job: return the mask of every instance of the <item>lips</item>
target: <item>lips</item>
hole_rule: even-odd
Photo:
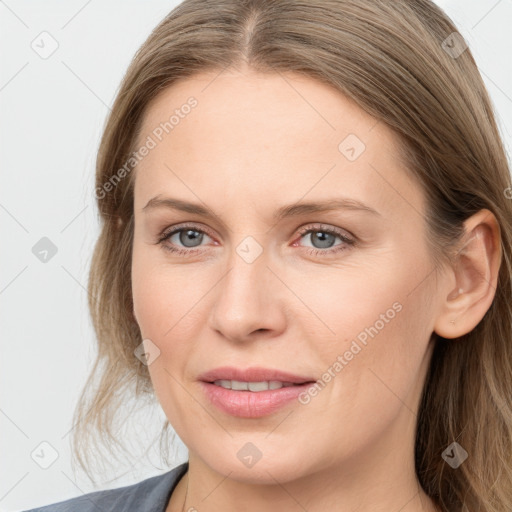
[[[271,415],[287,405],[294,403],[298,404],[298,396],[305,392],[315,380],[312,376],[303,376],[280,370],[255,367],[244,369],[232,367],[222,367],[205,372],[199,376],[200,387],[206,399],[221,412],[232,416],[249,419],[253,419]],[[268,389],[265,389],[263,383],[268,383]]]
[[[309,376],[301,376],[284,371],[275,369],[270,369],[259,367],[253,367],[245,369],[225,366],[213,369],[204,373],[199,376],[198,380],[205,382],[212,383],[218,380],[224,380],[248,382],[278,381],[287,383],[300,384],[315,382],[316,378]]]

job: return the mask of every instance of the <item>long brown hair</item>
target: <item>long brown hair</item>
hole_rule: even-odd
[[[450,18],[430,0],[184,0],[153,31],[136,54],[125,75],[104,129],[96,166],[96,195],[102,229],[94,250],[89,282],[89,304],[98,343],[98,356],[76,408],[73,447],[76,458],[86,473],[93,443],[100,436],[110,450],[120,444],[111,428],[125,397],[152,397],[153,392],[147,368],[133,353],[143,339],[132,314],[131,265],[133,226],[133,183],[137,137],[147,105],[161,91],[178,80],[199,72],[221,70],[245,63],[255,70],[268,73],[292,71],[332,85],[394,131],[401,142],[400,151],[410,172],[422,186],[428,201],[427,218],[432,255],[437,263],[450,262],[450,250],[463,234],[463,221],[484,207],[496,215],[501,231],[502,259],[494,301],[480,323],[470,332],[457,340],[446,340],[433,333],[435,346],[419,410],[415,450],[416,472],[423,489],[443,512],[469,511],[508,512],[512,511],[512,333],[511,248],[512,218],[510,170],[490,100],[473,57]],[[441,454],[455,440],[470,454],[457,470],[447,466]],[[170,426],[165,420],[161,441]]]

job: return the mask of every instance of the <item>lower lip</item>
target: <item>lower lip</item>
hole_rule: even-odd
[[[270,390],[257,392],[232,390],[223,388],[212,383],[202,381],[201,384],[203,390],[208,398],[217,408],[226,413],[234,416],[246,418],[255,418],[270,415],[293,400],[298,400],[299,395],[304,392],[315,383],[312,382],[293,386],[285,387],[275,390]]]

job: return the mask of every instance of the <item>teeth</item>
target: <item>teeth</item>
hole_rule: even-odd
[[[248,390],[248,384],[247,382],[235,381],[231,381],[231,389],[234,390]]]
[[[280,381],[271,381],[251,382],[247,382],[232,380],[215,380],[214,384],[223,388],[241,391],[249,391],[256,392],[270,390],[274,390],[279,389],[283,387],[289,387],[295,385],[292,383],[284,383]]]
[[[250,391],[257,392],[261,391],[265,391],[269,389],[269,382],[249,382],[251,383],[247,383],[248,389]]]

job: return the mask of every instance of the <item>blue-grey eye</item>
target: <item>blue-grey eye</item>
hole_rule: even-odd
[[[186,247],[195,247],[201,244],[204,233],[196,230],[190,229],[183,229],[173,234],[174,235],[179,235],[179,242]]]
[[[334,235],[325,231],[317,231],[310,231],[309,233],[311,242],[312,242],[314,247],[323,249],[333,247],[335,240],[339,235]],[[316,242],[319,245],[315,245]]]

